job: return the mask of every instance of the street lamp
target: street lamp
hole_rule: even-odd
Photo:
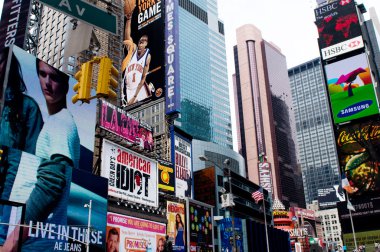
[[[233,205],[229,206],[231,214],[232,230],[233,242],[232,251],[235,252],[237,251],[236,246],[235,228],[234,217]],[[229,160],[228,158],[224,160],[223,163],[226,167],[228,171],[229,190],[229,192],[232,198],[232,202],[233,200],[232,188],[231,177],[231,170],[229,166],[230,164],[230,158]],[[216,164],[217,163],[212,160],[211,160],[205,156],[201,155],[203,156],[199,156],[199,158],[201,161],[213,163],[215,167],[216,167],[223,171],[224,174],[224,169],[223,169]]]

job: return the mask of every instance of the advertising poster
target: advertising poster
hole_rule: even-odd
[[[179,5],[178,1],[172,0],[165,0],[166,11],[165,20],[165,65],[166,67],[165,72],[167,73],[165,77],[166,87],[166,114],[171,114],[179,112],[181,107],[180,100],[180,89],[179,48],[179,19],[178,15],[179,9]]]
[[[336,143],[339,162],[341,170],[348,181],[348,185],[345,188],[350,197],[362,195],[378,194],[380,188],[379,165],[379,154],[378,150],[380,146],[380,121],[369,121],[367,122],[347,125],[339,128],[336,133]]]
[[[173,163],[158,159],[158,164],[159,182],[158,186],[160,190],[164,192],[169,194],[174,195],[175,191],[175,175],[173,165]]]
[[[91,216],[92,220],[89,240],[91,251],[104,251],[104,235],[106,224],[107,198],[107,180],[82,170],[70,167],[69,163],[63,160],[59,161],[55,159],[47,160],[25,152],[3,146],[3,152],[0,167],[1,171],[7,170],[3,175],[4,179],[0,185],[2,189],[0,196],[2,200],[25,204],[25,225],[27,225],[26,234],[22,241],[21,251],[84,251],[87,240],[88,224],[87,219],[89,210],[83,206],[92,200],[92,208]],[[7,251],[12,251],[12,242],[19,231],[18,227],[9,228],[1,225],[0,234],[0,245]],[[5,219],[13,217],[6,213],[1,216]],[[12,221],[18,223],[17,218]]]
[[[232,250],[233,242],[233,236],[232,219],[230,218],[225,218],[220,221],[221,243],[221,251],[225,252],[229,251],[227,252],[234,251]],[[244,250],[243,235],[243,231],[242,220],[239,218],[234,218],[235,238],[237,250],[243,252]]]
[[[131,144],[135,144],[139,145],[139,150],[153,151],[154,144],[153,139],[152,127],[134,116],[106,101],[99,99],[99,103],[101,108],[99,114],[99,127],[111,132],[124,139]]]
[[[345,201],[345,193],[341,185],[334,185],[333,187],[329,187],[320,189],[318,189],[318,203],[320,208],[322,209],[327,208],[336,207],[336,203],[340,201]]]
[[[144,156],[103,139],[101,176],[107,178],[109,182],[108,187],[108,195],[121,199],[149,206],[158,207],[158,187],[157,166],[157,162]]]
[[[1,17],[0,22],[0,48],[9,46],[13,44],[23,48],[26,37],[27,32],[27,28],[29,16],[29,12],[31,1],[2,1],[3,5]]]
[[[315,9],[316,25],[318,30],[319,38],[319,45],[320,49],[326,48],[341,42],[358,37],[362,35],[360,25],[359,19],[357,14],[355,2],[354,0],[347,0],[343,1],[334,1],[334,2]]]
[[[158,252],[163,251],[166,232],[166,224],[155,222],[148,220],[131,217],[109,212],[107,215],[107,219],[106,252],[114,252],[118,251],[122,252]]]
[[[325,70],[327,82],[327,87],[334,123],[338,124],[353,120],[375,115],[379,114],[379,108],[373,82],[368,64],[367,58],[365,53],[363,53],[331,64],[325,65]]]
[[[185,205],[182,203],[167,201],[167,217],[168,221],[167,226],[167,234],[172,242],[173,246],[173,251],[178,251],[182,252],[186,251],[186,232]]]
[[[201,204],[191,201],[189,201],[189,205],[188,209],[189,213],[189,220],[190,246],[190,251],[193,252],[201,251],[204,252],[214,252],[213,247],[214,249],[213,242],[213,224],[212,207]]]
[[[7,49],[3,49],[2,52],[9,50],[13,52],[9,62],[7,62],[8,72],[5,95],[3,111],[0,120],[0,144],[34,154],[45,159],[49,159],[55,154],[62,154],[70,159],[74,167],[92,171],[96,116],[96,103],[88,104],[72,104],[71,99],[74,95],[73,87],[77,81],[53,67],[29,54],[16,46],[13,46]]]
[[[173,162],[175,166],[175,173],[176,177],[175,184],[176,188],[175,189],[177,197],[192,197],[192,152],[191,141],[183,137],[176,133],[173,133],[174,142],[173,140],[171,145],[175,144],[172,148],[173,152],[174,152],[172,156]]]
[[[143,103],[165,97],[165,63],[164,56],[165,51],[164,22],[164,15],[165,5],[163,0],[149,1],[140,1],[136,0],[134,9],[132,1],[126,1],[124,11],[125,20],[124,27],[124,58],[121,69],[123,80],[120,88],[122,95],[122,106],[131,108]]]
[[[355,232],[355,237],[357,242],[357,246],[361,247],[365,246],[365,250],[361,250],[364,251],[379,251],[380,247],[380,230],[372,230],[374,231],[360,232]],[[350,234],[343,234],[343,241],[348,250],[345,251],[351,251],[355,250],[355,245],[354,238],[352,233],[348,233]]]

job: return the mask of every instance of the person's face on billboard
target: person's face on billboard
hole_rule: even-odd
[[[142,36],[139,41],[138,44],[138,52],[143,52],[147,46],[148,44],[148,38],[146,36]]]
[[[164,240],[163,239],[159,239],[157,247],[157,251],[161,252],[164,251]]]
[[[60,102],[66,98],[67,83],[62,83],[56,70],[55,69],[44,62],[43,61],[39,61],[39,68],[38,75],[42,91],[46,101],[49,104],[55,104]]]
[[[111,234],[108,236],[107,245],[107,252],[118,252],[119,250],[119,236],[116,234]]]

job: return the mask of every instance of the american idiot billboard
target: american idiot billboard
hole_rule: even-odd
[[[127,109],[135,107],[150,101],[165,97],[165,62],[164,58],[165,48],[165,43],[164,30],[165,24],[164,20],[165,6],[163,0],[151,1],[140,1],[136,0],[132,13],[128,13],[129,9],[124,11],[125,20],[124,25],[124,59],[122,63],[122,83],[120,88],[122,96],[122,106]]]
[[[357,14],[356,5],[354,0],[347,0],[343,1],[336,1],[326,5],[320,7],[315,9],[316,25],[318,30],[319,38],[319,45],[320,49],[326,48],[344,41],[358,37],[362,35],[359,18]]]
[[[108,102],[101,99],[99,99],[99,127],[104,129],[120,137],[125,140],[131,145],[135,144],[138,145],[140,150],[145,150],[149,152],[153,151],[154,143],[153,138],[152,127],[146,123],[141,120]]]
[[[107,178],[109,182],[108,187],[108,195],[124,200],[158,208],[158,188],[157,163],[155,160],[151,159],[104,139],[103,141],[102,154],[102,159],[101,176]]]
[[[9,51],[10,55],[7,64],[7,70],[5,78],[8,83],[3,83],[5,88],[3,111],[0,118],[0,144],[30,153],[45,159],[51,159],[59,154],[68,158],[74,168],[84,169],[88,171],[92,171],[93,154],[95,134],[96,116],[96,104],[73,104],[70,98],[75,95],[73,87],[77,81],[69,76],[16,46],[12,46],[2,51]]]
[[[166,224],[152,221],[118,214],[109,212],[107,215],[107,234],[106,241],[114,241],[113,243],[109,242],[107,244],[107,252],[126,251],[134,252],[157,251],[163,251],[166,233]]]
[[[341,126],[336,132],[336,143],[339,162],[341,169],[348,181],[349,185],[345,188],[348,194],[352,197],[362,195],[375,195],[379,193],[380,187],[380,181],[379,170],[380,160],[378,151],[380,147],[380,123],[378,120],[369,121]]]
[[[379,107],[373,81],[365,52],[363,53],[324,66],[327,83],[327,88],[333,119],[335,124],[339,124],[354,120],[379,114]]]
[[[0,165],[1,170],[6,170],[0,184],[2,190],[0,196],[2,200],[25,204],[25,221],[24,236],[21,240],[21,251],[85,251],[87,241],[87,218],[89,211],[84,205],[89,204],[91,199],[92,208],[97,210],[91,212],[91,228],[89,236],[90,251],[104,251],[105,240],[104,235],[106,228],[107,198],[107,180],[99,176],[94,175],[88,172],[74,168],[67,162],[63,160],[53,159],[47,160],[19,150],[2,146],[3,153]],[[17,237],[18,229],[10,226],[0,225],[0,246],[3,246],[4,251],[13,251],[11,247],[13,240]],[[2,211],[2,220],[12,217],[12,212]],[[20,223],[17,219],[12,222]]]

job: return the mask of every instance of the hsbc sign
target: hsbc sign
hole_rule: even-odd
[[[341,55],[345,53],[353,51],[364,47],[362,36],[358,36],[358,37],[353,38],[337,44],[335,44],[329,47],[323,48],[321,51],[323,61],[324,60]]]

